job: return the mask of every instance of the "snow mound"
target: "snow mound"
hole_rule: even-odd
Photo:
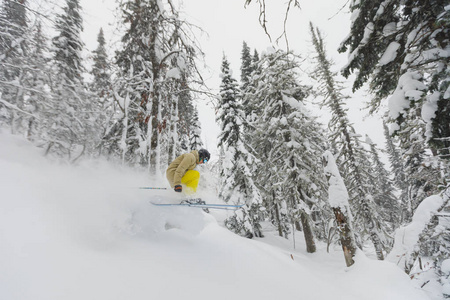
[[[418,242],[419,236],[425,228],[426,225],[429,221],[432,215],[436,213],[439,208],[443,205],[444,199],[436,194],[423,200],[415,212],[411,223],[406,226],[400,228],[396,231],[394,244],[393,248],[387,257],[388,260],[397,264],[401,267],[405,266],[405,261],[408,261],[410,257],[410,252]]]

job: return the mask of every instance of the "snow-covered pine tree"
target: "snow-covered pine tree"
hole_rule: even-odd
[[[229,62],[224,54],[222,61],[221,70],[220,101],[218,114],[216,120],[220,123],[221,131],[219,138],[218,146],[223,146],[226,148],[233,146],[233,147],[238,143],[241,133],[242,117],[242,111],[239,99],[240,92],[237,81],[233,77]],[[230,198],[224,197],[227,202]]]
[[[250,53],[251,49],[250,49],[244,40],[243,45],[241,52],[241,63],[240,72],[241,70],[240,77],[241,78],[240,85],[240,90],[242,94],[247,93],[247,90],[251,90],[253,88],[249,85],[251,78],[252,74],[258,61],[253,61],[253,58]],[[247,102],[246,98],[241,96],[243,108],[246,116],[248,116],[253,109],[250,106]]]
[[[97,150],[99,154],[103,154],[103,144],[101,140],[105,134],[109,123],[115,110],[112,98],[112,86],[111,78],[112,66],[107,53],[105,36],[102,28],[101,27],[97,38],[98,46],[93,52],[92,58],[93,64],[90,73],[92,76],[92,81],[89,85],[89,91],[93,94],[91,99],[93,110],[92,117],[94,118],[93,123],[96,125],[91,128],[92,146],[98,148]]]
[[[185,76],[183,76],[180,82],[181,88],[180,92],[174,95],[173,96],[173,121],[171,121],[172,126],[176,126],[177,127],[172,129],[173,134],[172,137],[174,147],[173,158],[169,162],[176,158],[177,155],[182,151],[190,151],[190,135],[192,131],[191,128],[193,123],[192,120],[195,112],[195,108],[193,104],[193,97],[191,93],[188,88],[188,84]]]
[[[320,127],[304,106],[304,100],[311,89],[299,83],[297,73],[299,66],[297,57],[290,53],[279,50],[263,55],[250,83],[255,89],[245,95],[252,107],[260,107],[250,119],[250,127],[254,128],[251,144],[260,162],[257,166],[257,184],[264,193],[264,204],[273,223],[277,226],[280,236],[287,237],[293,225],[297,230],[302,228],[304,233],[308,252],[315,252],[314,234],[315,226],[314,213],[326,197],[324,193],[326,184],[321,165],[320,157],[324,150],[325,140]]]
[[[259,69],[260,55],[256,49],[255,49],[253,54],[252,56],[251,69],[252,73],[251,74],[259,75],[261,72],[260,67]]]
[[[79,0],[66,0],[63,12],[57,15],[55,23],[55,27],[57,34],[53,39],[53,50],[54,74],[58,77],[53,79],[52,91],[54,95],[53,108],[51,112],[53,124],[49,133],[49,139],[47,147],[47,153],[52,152],[67,158],[72,161],[76,160],[84,153],[87,141],[91,138],[86,133],[86,128],[90,126],[89,121],[91,108],[88,102],[82,76],[84,71],[82,53],[84,45],[81,39],[81,33],[83,30],[83,22]]]
[[[396,124],[391,124],[390,131],[399,141],[400,151],[404,164],[408,185],[408,197],[411,204],[411,212],[414,212],[422,200],[431,195],[439,192],[440,186],[445,186],[445,176],[441,176],[440,172],[440,168],[445,169],[446,161],[436,156],[432,156],[432,150],[427,143],[427,126],[423,119],[418,117],[426,106],[421,107],[419,99],[426,87],[420,72],[412,71],[404,74],[400,77],[398,85],[389,101],[390,110],[388,113],[388,121],[398,120]],[[400,108],[404,106],[409,106],[406,110]]]
[[[440,175],[440,165],[445,165],[444,161],[432,156],[430,149],[426,142],[425,131],[426,133],[426,126],[423,120],[417,117],[421,111],[417,101],[411,101],[408,110],[401,112],[397,109],[390,109],[388,120],[398,119],[402,120],[401,124],[391,124],[389,134],[393,135],[399,142],[399,149],[402,160],[405,179],[407,183],[406,197],[411,217],[415,210],[424,199],[429,196],[438,193],[441,185],[445,185],[445,177]],[[395,99],[394,103],[402,99],[405,100],[405,95],[417,92],[419,95],[425,86],[419,73],[413,72],[402,74],[399,85],[394,93],[391,100]],[[407,91],[412,88],[414,91]]]
[[[177,91],[174,91],[172,82],[180,79],[183,73],[189,78],[197,75],[194,59],[197,54],[201,53],[190,34],[191,30],[189,24],[179,18],[178,14],[171,0],[164,1],[156,0],[128,0],[121,3],[122,21],[125,25],[125,33],[122,38],[123,48],[116,53],[116,60],[120,70],[117,75],[117,80],[114,86],[116,100],[120,107],[121,113],[116,116],[116,122],[107,135],[108,139],[114,141],[113,151],[121,155],[122,160],[135,164],[146,165],[152,173],[159,174],[165,168],[163,154],[168,147],[162,143],[171,139],[165,137],[167,131],[176,127],[167,124],[167,120],[174,120],[173,116],[167,116],[174,108],[173,95],[189,87],[177,84]]]
[[[255,48],[253,57],[250,54],[250,49],[244,41],[243,48],[241,54],[241,68],[240,99],[245,116],[242,129],[245,134],[245,138],[246,144],[251,145],[252,143],[252,137],[256,134],[253,127],[249,126],[252,121],[258,112],[262,107],[257,103],[250,97],[246,95],[250,95],[255,92],[255,88],[252,76],[258,72],[259,57],[258,53]]]
[[[435,161],[430,155],[429,149],[426,145],[424,135],[425,127],[423,121],[410,114],[418,113],[417,109],[410,109],[407,114],[408,121],[403,123],[403,128],[395,133],[400,142],[400,152],[403,159],[403,167],[408,185],[407,192],[408,201],[411,206],[411,212],[414,212],[421,202],[428,196],[439,193],[439,188],[443,183],[439,168]]]
[[[25,75],[28,50],[28,44],[29,36],[27,36],[28,30],[26,10],[26,0],[3,0],[0,9],[0,108],[0,125],[9,127],[11,133],[23,133],[24,129],[22,119],[26,113],[24,110],[24,94],[23,79]]]
[[[93,64],[91,72],[90,72],[93,77],[92,82],[90,85],[91,90],[95,92],[99,97],[103,97],[107,96],[111,91],[111,65],[109,61],[107,52],[106,47],[106,42],[103,30],[101,27],[97,39],[98,44],[97,48],[93,52],[93,57],[92,55]]]
[[[190,150],[196,150],[200,149],[203,145],[203,143],[201,139],[201,124],[199,120],[199,116],[197,107],[194,107],[194,112],[192,118],[192,125],[191,123],[189,138],[190,136],[190,142],[189,144]]]
[[[252,58],[252,72],[257,71],[257,67],[259,60],[259,54],[255,48]]]
[[[250,77],[253,70],[252,67],[252,58],[250,53],[250,49],[245,41],[243,43],[241,54],[241,91],[245,91],[250,80]]]
[[[246,44],[243,48],[241,59],[241,90],[240,101],[242,104],[244,113],[246,117],[243,119],[242,136],[248,151],[247,156],[254,155],[254,152],[252,148],[247,145],[252,145],[251,138],[253,136],[254,130],[249,124],[248,120],[252,118],[252,116],[257,111],[257,107],[253,107],[250,98],[244,96],[247,94],[251,94],[256,89],[253,85],[252,76],[258,73],[259,55],[256,49],[254,51],[252,56],[250,56],[250,49]],[[261,208],[260,200],[258,200],[258,205],[253,205],[249,213],[253,219],[261,220],[265,219],[266,215]],[[255,166],[250,166],[249,168],[250,174],[256,174]],[[262,232],[260,229],[259,232],[254,232],[258,236],[262,236]],[[253,156],[252,161],[258,161]],[[260,192],[257,197],[261,197]],[[247,54],[247,49],[249,53]]]
[[[242,92],[243,95],[242,98],[244,110],[246,114],[246,118],[252,119],[255,114],[260,113],[261,108],[259,104],[255,103],[249,99],[244,95],[251,94],[255,92],[256,86],[253,87],[254,81],[252,77],[247,86],[246,89],[247,90]],[[255,48],[252,58],[251,65],[251,77],[254,75],[260,75],[262,70],[259,67],[260,61],[259,54]],[[248,133],[251,128],[247,127],[246,132]],[[251,106],[256,104],[256,106]]]
[[[425,143],[421,133],[424,129],[422,121],[415,119],[416,126],[408,126],[404,129],[398,132],[393,136],[385,123],[384,126],[387,152],[394,176],[394,182],[400,192],[400,206],[401,224],[405,224],[410,222],[414,212],[424,198],[438,192],[438,187],[436,183],[440,181],[441,177],[438,173],[438,168],[434,168],[429,165],[429,157],[426,153]],[[400,143],[395,141],[400,139]]]
[[[404,167],[403,160],[401,156],[400,151],[395,143],[394,139],[389,132],[389,129],[385,122],[383,122],[384,131],[384,135],[386,143],[386,153],[389,160],[390,165],[393,176],[393,180],[394,184],[399,191],[399,207],[398,213],[400,216],[399,225],[405,224],[411,220],[412,216],[412,211],[411,202],[408,196],[408,183],[406,179],[406,173]]]
[[[242,95],[242,103],[245,114],[247,116],[257,111],[258,107],[251,107],[252,104],[248,102],[248,99],[244,95],[247,93],[253,93],[255,88],[252,84],[252,76],[258,72],[259,54],[255,48],[253,56],[250,53],[250,49],[244,41],[243,48],[241,54],[241,79],[240,88]],[[249,128],[246,129],[249,130]]]
[[[436,165],[443,164],[442,169],[447,170],[450,157],[450,120],[449,81],[450,71],[448,61],[450,50],[450,14],[447,1],[419,0],[404,1],[400,0],[387,1],[381,0],[355,0],[351,2],[350,8],[353,13],[351,29],[351,33],[343,42],[339,50],[341,52],[350,51],[349,60],[342,73],[347,77],[352,73],[356,74],[353,89],[360,89],[367,81],[375,98],[371,102],[372,110],[376,110],[383,99],[389,97],[389,110],[391,122],[396,123],[394,130],[408,131],[400,143],[409,143],[408,136],[417,141],[418,133],[426,137],[422,142],[428,142],[428,146],[439,161]],[[413,126],[423,126],[427,125],[423,132],[412,132]]]
[[[374,200],[380,209],[380,213],[389,226],[389,232],[392,232],[399,227],[401,219],[399,217],[399,201],[395,194],[395,190],[390,173],[386,169],[382,161],[376,144],[366,135],[366,143],[370,146],[371,164],[371,168],[373,171],[375,181],[373,186],[375,187],[372,192],[374,196]]]
[[[348,189],[350,196],[350,200],[351,208],[356,220],[354,224],[356,232],[362,238],[368,235],[374,246],[378,259],[384,259],[384,250],[388,249],[390,244],[386,226],[380,217],[372,194],[374,179],[367,164],[369,157],[366,151],[362,146],[361,142],[347,116],[344,101],[347,97],[342,94],[343,87],[335,80],[335,75],[331,70],[331,64],[327,57],[320,31],[316,29],[310,23],[310,27],[313,43],[317,53],[317,64],[316,75],[319,79],[321,83],[321,92],[325,98],[323,103],[330,108],[332,115],[329,126],[332,132],[330,138],[332,142],[340,152],[336,154],[339,168]]]
[[[220,187],[219,196],[226,202],[230,202],[242,204],[247,204],[243,208],[235,212],[235,214],[226,220],[225,225],[231,230],[239,234],[250,238],[254,236],[262,237],[261,225],[259,223],[259,211],[261,200],[259,191],[255,184],[253,177],[252,163],[256,160],[249,152],[246,145],[243,140],[241,129],[245,117],[241,106],[239,97],[240,93],[237,81],[232,77],[232,73],[228,61],[224,54],[221,67],[221,78],[219,110],[217,117],[217,121],[220,125],[221,130],[218,145],[223,150],[222,167],[220,173]]]
[[[52,103],[53,95],[49,92],[52,84],[52,73],[49,55],[50,51],[47,39],[44,35],[41,23],[39,21],[34,30],[34,34],[31,41],[28,58],[29,69],[25,78],[25,84],[29,88],[25,90],[27,98],[24,110],[29,113],[28,117],[26,133],[27,138],[40,146],[47,143],[48,139],[48,133],[52,124],[51,117],[51,112],[53,109]]]

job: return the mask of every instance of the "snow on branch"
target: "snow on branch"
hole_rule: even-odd
[[[20,112],[24,114],[28,115],[35,118],[39,120],[39,118],[32,114],[21,109],[15,105],[11,104],[4,100],[0,99],[0,103],[1,103],[10,108]]]
[[[329,191],[328,189],[329,197],[329,202],[331,207],[342,208],[346,211],[348,206],[349,195],[346,187],[338,169],[335,159],[333,155],[330,151],[326,151],[323,155],[324,165],[324,172],[328,179],[329,185]]]

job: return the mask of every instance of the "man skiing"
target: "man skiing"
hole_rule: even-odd
[[[191,194],[195,193],[199,182],[200,177],[200,173],[194,169],[197,165],[205,163],[210,159],[210,153],[205,149],[201,149],[199,150],[194,150],[189,153],[186,153],[176,158],[169,166],[166,171],[166,176],[169,182],[171,187],[174,188],[175,192],[183,192],[183,186],[186,186],[185,194]]]

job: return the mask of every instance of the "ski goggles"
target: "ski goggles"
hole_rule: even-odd
[[[203,163],[207,163],[208,161],[207,157],[206,159],[205,157],[203,160]]]

